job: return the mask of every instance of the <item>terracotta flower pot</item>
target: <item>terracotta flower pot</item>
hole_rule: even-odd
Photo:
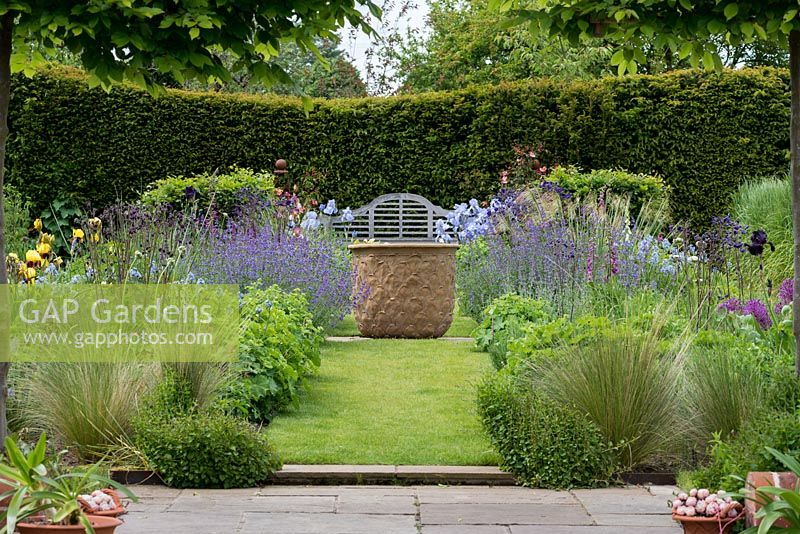
[[[719,519],[712,517],[695,517],[679,516],[673,513],[672,518],[683,526],[684,534],[728,534],[739,519]]]
[[[358,300],[354,314],[361,334],[373,338],[439,338],[446,332],[452,323],[455,300],[455,255],[458,245],[434,243],[395,242],[350,245],[356,274],[355,290],[359,294],[365,291],[365,297]]]
[[[126,510],[122,503],[118,493],[114,490],[106,488],[101,490],[111,497],[114,503],[114,508],[110,510],[98,510],[92,509],[86,501],[79,497],[78,500],[84,512],[90,515],[98,516],[117,517],[126,513]]]
[[[29,523],[18,523],[17,528],[20,534],[84,534],[86,531],[82,525],[56,525]],[[113,534],[116,528],[123,522],[115,517],[109,517],[90,515],[89,518],[96,534]]]

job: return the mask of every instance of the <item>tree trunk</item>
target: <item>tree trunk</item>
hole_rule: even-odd
[[[5,159],[6,147],[9,132],[8,115],[11,93],[11,76],[10,59],[12,48],[12,37],[14,21],[14,12],[8,12],[0,20],[0,167],[0,285],[8,285],[8,275],[6,265],[6,248],[4,198]],[[7,378],[10,365],[8,361],[10,346],[4,343],[0,347],[3,353],[0,364],[0,448],[1,450],[8,434],[6,403],[8,390],[7,385]],[[6,291],[0,291],[0,307],[4,320],[8,320],[10,311]]]
[[[795,337],[796,351],[795,359],[796,363],[796,373],[800,377],[800,299],[797,298],[800,293],[800,30],[792,30],[789,36],[790,56],[791,100],[791,134],[790,139],[791,147],[792,210],[794,245],[794,284],[793,329]]]

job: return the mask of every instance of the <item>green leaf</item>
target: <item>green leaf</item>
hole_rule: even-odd
[[[623,49],[618,49],[612,56],[610,60],[610,65],[615,66],[620,65],[620,64],[625,58],[625,50]]]
[[[690,42],[685,42],[681,48],[679,54],[679,59],[683,60],[690,56],[693,51],[694,43]]]
[[[755,28],[751,22],[742,22],[739,26],[742,33],[748,38],[752,38],[754,34]]]
[[[189,31],[190,38],[193,40],[198,38],[200,34],[200,28],[196,27],[192,27]]]
[[[724,9],[724,14],[727,20],[730,20],[737,16],[739,12],[739,7],[737,3],[729,3]]]

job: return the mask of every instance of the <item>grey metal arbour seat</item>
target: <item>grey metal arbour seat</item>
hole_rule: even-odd
[[[377,197],[369,203],[352,211],[353,219],[351,223],[344,220],[341,213],[334,217],[322,216],[321,219],[326,228],[342,232],[352,239],[373,239],[385,241],[436,241],[436,221],[447,217],[448,210],[434,204],[422,196],[409,193],[392,193]]]

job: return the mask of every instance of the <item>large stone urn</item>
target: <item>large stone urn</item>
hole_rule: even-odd
[[[357,244],[350,245],[356,274],[355,290],[358,296],[355,313],[358,328],[362,335],[373,338],[437,338],[443,336],[452,323],[455,298],[455,255],[458,245],[434,243],[394,242]]]

